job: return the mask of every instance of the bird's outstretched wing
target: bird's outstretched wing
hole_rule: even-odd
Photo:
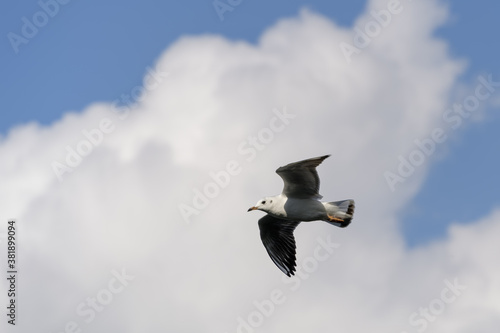
[[[281,219],[268,215],[267,215],[258,220],[261,239],[269,255],[275,264],[288,276],[294,275],[296,264],[296,246],[293,234],[294,230],[300,222]]]
[[[319,193],[320,181],[316,169],[317,166],[321,164],[323,160],[330,156],[329,154],[324,156],[318,157],[288,164],[277,169],[276,172],[284,181],[284,187],[282,192],[288,197],[303,199],[308,199],[312,198],[317,199],[321,199],[322,197]]]

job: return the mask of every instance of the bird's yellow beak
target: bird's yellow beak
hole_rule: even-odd
[[[254,206],[250,208],[249,208],[247,212],[249,212],[253,210],[257,210],[258,208]]]

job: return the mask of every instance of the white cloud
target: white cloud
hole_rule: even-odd
[[[427,136],[440,120],[463,64],[449,57],[445,43],[433,37],[434,29],[447,18],[447,10],[431,0],[406,3],[407,8],[348,65],[338,45],[353,38],[351,33],[318,14],[304,11],[296,18],[282,20],[264,33],[257,46],[213,36],[184,37],[167,49],[156,64],[156,71],[170,73],[156,89],[150,90],[123,121],[109,104],[95,104],[78,114],[69,114],[48,128],[32,124],[13,129],[0,145],[0,177],[4,190],[0,192],[0,220],[16,217],[19,225],[20,267],[19,329],[23,331],[62,332],[67,322],[75,321],[83,331],[102,332],[202,331],[235,332],[239,316],[246,319],[255,309],[254,301],[268,300],[273,289],[280,289],[286,299],[261,325],[259,332],[335,330],[341,332],[415,332],[418,326],[410,326],[409,316],[439,297],[446,283],[456,278],[468,288],[427,327],[426,332],[470,332],[481,321],[484,331],[498,326],[499,296],[498,272],[491,263],[499,249],[494,236],[500,227],[500,213],[496,212],[478,222],[451,228],[448,238],[415,250],[407,250],[397,225],[397,214],[417,191],[424,177],[428,162],[393,193],[389,189],[382,174],[398,165],[397,156],[413,150],[413,140]],[[289,162],[326,153],[334,155],[319,168],[324,198],[334,200],[355,197],[358,206],[353,224],[343,231],[321,223],[302,225],[296,230],[299,262],[313,255],[317,237],[330,235],[341,246],[293,291],[282,279],[282,273],[273,265],[260,242],[257,221],[260,215],[245,212],[261,196],[277,193],[283,185],[273,170]],[[231,159],[237,161],[242,171],[187,225],[177,209],[180,203],[191,204],[194,189],[212,181],[208,173],[223,170]],[[66,159],[66,146],[75,147],[84,137],[81,131],[97,128],[102,118],[109,118],[116,128],[59,183],[50,163]],[[97,295],[122,268],[136,278],[88,323],[75,312],[80,303]],[[249,161],[237,151],[240,144],[269,125],[274,110],[285,108],[296,117]],[[385,2],[373,1],[368,8],[385,8]],[[366,13],[357,22],[364,22],[370,17]]]

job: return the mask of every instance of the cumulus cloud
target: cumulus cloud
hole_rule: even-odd
[[[355,30],[342,28],[321,15],[306,10],[294,17],[281,20],[264,32],[257,45],[211,36],[182,37],[163,53],[152,71],[162,79],[153,88],[151,72],[146,70],[143,90],[129,106],[97,103],[78,113],[69,113],[49,127],[29,124],[12,129],[0,143],[0,177],[5,191],[0,191],[0,220],[16,218],[19,226],[19,329],[24,332],[63,332],[73,327],[92,332],[196,332],[308,331],[371,332],[475,332],[480,322],[483,332],[498,326],[498,272],[491,264],[499,248],[494,236],[500,227],[499,211],[467,226],[452,226],[446,239],[419,248],[407,250],[398,226],[398,214],[419,189],[430,162],[426,160],[413,175],[391,192],[383,173],[398,166],[398,156],[414,149],[413,140],[428,136],[440,121],[464,65],[447,54],[446,44],[432,34],[448,15],[445,7],[433,1],[403,2],[404,9],[348,63],[339,44],[353,42]],[[353,198],[358,202],[355,218],[350,227],[342,230],[320,223],[299,225],[296,234],[302,275],[286,280],[269,259],[259,239],[256,214],[245,212],[261,196],[281,191],[282,182],[274,171],[280,164],[328,153],[334,155],[319,167],[324,198],[334,200]],[[369,11],[387,8],[385,1],[372,1],[354,26],[362,28],[372,17]],[[53,162],[65,165],[58,178]]]

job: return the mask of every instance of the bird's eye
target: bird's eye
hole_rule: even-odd
[[[262,201],[261,204],[265,204],[266,202],[267,201]]]

